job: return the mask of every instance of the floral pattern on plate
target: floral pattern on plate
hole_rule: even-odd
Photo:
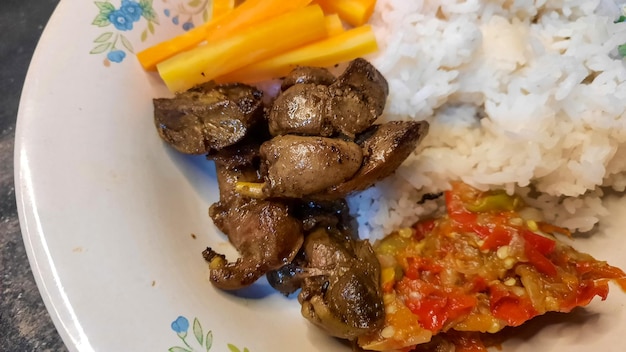
[[[206,22],[210,17],[210,0],[191,0],[189,1],[185,1],[178,3],[174,8],[167,8],[163,10],[164,15],[170,19],[174,25],[180,25],[183,30],[187,31],[202,23]]]
[[[119,63],[123,61],[129,52],[134,54],[133,45],[124,33],[132,31],[138,27],[138,23],[143,19],[146,26],[141,35],[141,40],[145,41],[149,34],[154,34],[155,30],[155,25],[159,25],[159,19],[153,7],[152,0],[122,0],[119,7],[108,1],[94,1],[94,3],[99,11],[91,24],[103,28],[112,26],[113,30],[107,31],[99,35],[94,41],[94,46],[90,54],[107,54],[103,65],[108,66],[112,63]]]
[[[189,327],[189,321],[185,316],[180,316],[171,323],[171,328],[181,340],[185,347],[175,346],[168,349],[169,352],[193,352],[206,350],[208,352],[211,350],[213,342],[212,330],[207,331],[206,336],[204,333],[200,321],[194,317],[192,329],[195,340],[191,339],[187,340]],[[229,343],[227,347],[230,352],[249,352],[248,348],[240,349],[234,345]]]
[[[95,38],[93,48],[89,54],[102,54],[106,56],[103,62],[104,66],[108,67],[113,63],[122,63],[129,53],[135,54],[133,42],[128,38],[128,34],[140,31],[139,40],[144,43],[150,36],[155,34],[156,26],[160,25],[158,14],[153,5],[153,0],[120,0],[118,8],[111,0],[93,2],[99,10],[91,24],[101,28],[111,28]],[[185,32],[210,19],[210,0],[176,0],[172,3],[168,0],[162,0],[163,6],[162,14],[169,18],[174,25],[180,26]]]

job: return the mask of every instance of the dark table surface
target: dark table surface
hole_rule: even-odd
[[[13,168],[14,137],[17,113],[22,87],[29,63],[37,42],[54,8],[60,0],[3,0],[0,15],[0,111],[0,296],[0,352],[52,351],[57,352],[67,351],[46,310],[30,269],[21,235],[16,208]]]

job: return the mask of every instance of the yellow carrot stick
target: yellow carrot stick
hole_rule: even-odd
[[[221,16],[212,19],[204,24],[171,39],[148,48],[138,53],[137,57],[145,70],[153,70],[158,63],[179,53],[193,48],[208,39],[215,40],[226,37],[239,30],[244,30],[252,25],[257,24],[266,20],[308,5],[312,0],[248,0],[243,3],[231,11]]]
[[[330,14],[332,15],[327,15],[325,19],[326,27],[328,36],[331,37],[339,34],[344,32],[345,30],[341,21],[340,17],[336,14]]]
[[[254,83],[270,79],[283,77],[297,66],[308,66],[329,67],[339,63],[346,62],[365,55],[375,52],[378,48],[375,36],[370,25],[365,25],[344,32],[338,35],[295,49],[291,51],[250,65],[217,78],[217,82],[237,82]]]
[[[219,17],[233,10],[235,6],[235,1],[233,0],[212,0],[211,4],[212,6],[212,18],[214,19]]]
[[[340,17],[342,19],[353,26],[359,26],[365,24],[371,16],[375,8],[376,0],[316,0],[315,2],[321,6],[325,13],[337,13]]]
[[[186,90],[194,86],[211,80],[217,77],[259,61],[269,58],[303,45],[320,40],[326,37],[325,17],[319,5],[313,5],[284,14],[237,33],[227,38],[203,45],[177,55],[158,64],[157,69],[161,77],[172,92],[178,92]]]

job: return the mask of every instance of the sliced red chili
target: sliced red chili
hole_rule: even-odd
[[[556,241],[546,237],[532,232],[526,229],[522,229],[521,233],[526,243],[543,255],[547,255],[553,252],[556,246]]]
[[[493,315],[495,317],[506,322],[510,326],[518,326],[532,318],[538,314],[529,298],[524,297],[520,297],[508,290],[497,285],[490,286],[490,308]]]
[[[413,236],[414,240],[419,241],[425,238],[427,234],[431,233],[435,227],[436,223],[434,219],[427,219],[429,220],[424,220],[417,223],[414,226],[415,231]]]
[[[465,294],[461,288],[442,288],[439,274],[444,270],[442,266],[426,258],[407,258],[408,268],[405,269],[405,277],[397,284],[396,289],[400,294],[404,296],[405,304],[411,311],[419,317],[420,325],[425,328],[434,332],[440,331],[446,323],[470,313],[477,303],[477,299],[474,295]]]
[[[575,263],[576,272],[584,278],[592,280],[603,279],[613,279],[613,282],[620,286],[620,288],[626,293],[626,273],[619,268],[612,266],[605,262],[592,260],[593,261],[579,261]]]
[[[414,257],[406,257],[407,266],[404,270],[404,275],[412,280],[423,279],[423,274],[426,273],[430,277],[439,273],[443,270],[442,266],[433,262],[430,258]]]
[[[420,325],[424,328],[436,333],[438,332],[449,322],[469,314],[477,304],[477,299],[473,296],[444,292],[434,287],[424,290],[430,292],[426,295],[419,295],[419,297],[409,296],[405,299],[406,306],[415,314],[419,317]]]
[[[488,287],[488,284],[486,279],[482,277],[478,276],[475,276],[472,281],[467,288],[467,291],[470,292],[476,293],[485,291]]]
[[[626,273],[619,268],[610,265],[605,262],[597,261],[579,261],[575,263],[576,271],[578,273],[585,276],[585,278],[593,279],[600,278],[626,278]]]
[[[539,252],[531,247],[527,245],[525,249],[525,254],[527,258],[529,263],[535,267],[538,271],[549,276],[554,277],[557,275],[557,269],[555,265],[547,258]]]
[[[506,228],[497,225],[493,226],[475,225],[473,228],[475,233],[481,238],[485,240],[481,246],[481,250],[492,250],[510,244],[513,235],[512,231]]]
[[[603,301],[607,298],[609,291],[608,281],[603,280],[594,281],[590,280],[579,283],[575,293],[574,301],[570,300],[562,302],[560,309],[561,312],[568,312],[577,307],[587,306],[592,301],[594,297],[599,296]]]
[[[525,255],[529,263],[535,267],[540,272],[553,277],[557,276],[557,266],[548,258],[546,256],[554,251],[556,245],[555,241],[527,230],[523,229],[521,233],[525,241]]]
[[[468,224],[475,223],[478,216],[477,213],[470,212],[465,208],[464,203],[462,186],[457,183],[453,183],[453,187],[452,190],[445,192],[446,208],[450,219],[454,221],[458,224],[462,226]]]

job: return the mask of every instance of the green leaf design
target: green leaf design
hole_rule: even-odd
[[[192,0],[188,2],[187,5],[192,7],[196,7],[202,3],[202,0]]]
[[[176,346],[168,349],[169,352],[193,352],[190,350],[182,347]]]
[[[210,329],[207,333],[205,340],[206,350],[208,352],[209,352],[212,346],[213,338],[212,332]]]
[[[113,35],[113,33],[111,32],[105,32],[99,36],[93,41],[96,43],[102,43],[108,41]]]
[[[248,348],[246,347],[245,346],[243,352],[250,352]]]
[[[155,32],[155,28],[153,22],[149,21],[148,24],[148,29],[151,34],[154,34]]]
[[[232,344],[227,344],[228,349],[232,352],[242,352],[239,349],[239,348]]]
[[[614,22],[617,23],[621,23],[626,22],[626,16],[622,15]]]
[[[111,45],[111,43],[105,43],[103,44],[97,45],[97,46],[93,48],[90,52],[90,54],[99,54],[104,52],[108,50]]]
[[[95,17],[95,18],[92,23],[92,25],[95,25],[99,27],[104,27],[109,25],[110,23],[108,16],[101,13]]]
[[[196,339],[200,345],[203,345],[203,338],[204,338],[203,334],[203,330],[199,321],[197,318],[194,318],[193,327],[193,332],[195,336]]]
[[[150,9],[148,10],[152,10],[153,4],[153,0],[140,0],[139,3],[139,5],[144,11]]]
[[[152,6],[152,0],[140,0],[139,4],[142,9],[142,17],[143,17],[149,22],[153,22],[157,24],[159,24],[158,16],[157,15],[153,7]]]
[[[101,16],[102,15],[107,16],[112,12],[116,9],[115,8],[112,4],[107,1],[108,2],[102,2],[94,1],[95,5],[99,8]]]
[[[141,42],[144,42],[147,38],[148,35],[147,30],[143,30],[140,37]]]
[[[147,21],[157,23],[155,24],[159,24],[159,20],[156,14],[157,13],[153,11],[155,10],[149,9],[151,10],[144,11],[142,15]]]
[[[121,35],[120,34],[120,38],[123,45],[129,52],[134,53],[134,50],[132,45],[128,39],[125,36]]]

